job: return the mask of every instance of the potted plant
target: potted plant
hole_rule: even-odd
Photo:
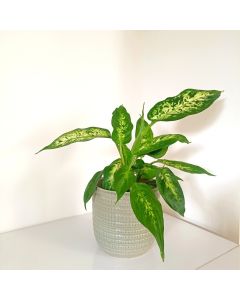
[[[93,196],[93,224],[95,236],[98,242],[104,250],[114,256],[133,257],[144,253],[150,248],[155,238],[160,249],[161,256],[164,261],[164,218],[161,204],[158,198],[159,193],[166,203],[176,212],[184,217],[185,205],[184,195],[179,182],[182,179],[175,175],[171,168],[191,173],[213,175],[201,167],[181,161],[170,160],[163,158],[170,146],[177,142],[190,143],[184,135],[178,134],[167,134],[154,136],[151,126],[160,121],[174,121],[200,112],[208,108],[221,95],[221,91],[213,90],[186,89],[177,95],[158,102],[150,109],[147,115],[149,122],[145,119],[143,106],[142,114],[136,122],[135,139],[131,148],[127,146],[132,138],[133,125],[129,114],[123,105],[114,110],[112,117],[112,133],[107,129],[97,127],[79,128],[65,133],[57,138],[50,144],[39,151],[54,149],[78,142],[88,141],[97,138],[111,138],[119,151],[119,157],[104,168],[93,175],[84,192],[84,207]],[[144,155],[154,159],[150,164],[143,161]]]

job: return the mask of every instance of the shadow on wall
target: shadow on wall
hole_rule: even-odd
[[[238,182],[234,181],[228,182],[226,184],[228,188],[225,193],[219,190],[216,183],[216,191],[213,196],[205,191],[204,190],[203,186],[197,178],[191,177],[191,181],[186,179],[183,184],[188,181],[184,189],[189,191],[185,194],[186,206],[186,217],[181,217],[174,211],[163,201],[161,201],[164,211],[171,215],[184,220],[191,223],[199,226],[204,229],[206,229],[236,243],[239,243],[239,204],[237,204],[236,198],[239,193],[238,190]],[[197,221],[187,217],[188,209],[188,203],[194,201],[194,210],[197,211],[199,216],[201,216],[201,220]],[[215,206],[203,205],[203,199],[207,200],[210,202],[215,201]],[[228,199],[228,206],[225,205],[226,199]],[[224,216],[224,219],[219,219],[219,216]],[[190,198],[194,195],[194,199]],[[209,226],[209,222],[211,223],[211,227]]]
[[[169,148],[168,158],[179,160],[186,160],[197,154],[199,152],[200,154],[203,148],[204,148],[203,145],[199,144],[198,145],[195,141],[194,144],[185,144],[181,145],[181,147],[177,149],[173,147],[171,148]],[[191,139],[190,140],[191,142]]]
[[[225,102],[224,104],[224,99],[219,100],[221,101],[216,101],[211,107],[204,111],[198,114],[190,116],[176,122],[175,127],[176,132],[178,131],[188,133],[196,133],[210,127],[218,118],[221,114],[224,108]]]
[[[238,202],[239,194],[238,181],[226,177],[224,182],[225,188],[220,188],[220,184],[222,186],[222,179],[217,180],[212,182],[213,186],[212,191],[210,195],[204,185],[205,177],[201,182],[201,179],[191,175],[185,175],[184,182],[182,183],[183,189],[186,193],[186,216],[185,220],[216,233],[239,244],[239,206]],[[221,100],[217,101],[208,109],[199,114],[193,115],[175,122],[168,132],[182,133],[191,139],[194,135],[210,128],[213,129],[218,119],[222,114],[226,104],[223,97]],[[188,145],[181,145],[175,149],[170,147],[169,152],[168,159],[188,161],[189,159],[197,153],[202,151],[206,145],[203,144],[199,144],[195,143]],[[178,215],[164,204],[163,203],[164,210],[174,216],[182,218]],[[193,161],[189,161],[191,163],[198,163]],[[190,213],[188,214],[188,204]],[[207,204],[211,202],[211,206]],[[194,215],[198,215],[197,219]],[[160,129],[158,134],[161,134]],[[185,188],[185,182],[187,183]]]
[[[225,101],[221,100],[214,103],[213,106],[206,110],[201,113],[184,118],[177,121],[171,122],[172,128],[170,125],[170,129],[166,130],[168,126],[167,122],[158,128],[156,128],[156,135],[166,134],[171,132],[186,134],[192,134],[197,133],[211,127],[216,121],[221,114],[224,108],[224,102]],[[184,144],[179,147],[169,147],[168,158],[180,160],[181,159],[187,159],[196,154],[204,149],[204,145],[195,143],[193,143],[188,145]],[[192,136],[188,137],[191,143],[191,137]]]
[[[239,244],[239,212],[238,205],[236,199],[238,191],[238,185],[237,181],[226,182],[227,188],[225,192],[219,189],[217,182],[216,185],[216,190],[214,195],[204,192],[203,187],[198,184],[197,180],[192,180],[189,186],[189,193],[194,195],[194,200],[197,204],[197,208],[204,218],[212,219],[212,225],[210,229],[204,223],[204,219],[202,224],[197,224],[218,234],[221,232],[221,236],[234,242]],[[211,202],[216,202],[213,206],[206,205],[202,206],[202,201],[203,197]],[[226,205],[226,199],[228,199],[228,205]],[[224,216],[224,220],[222,217],[220,220],[219,216]],[[206,221],[209,223],[209,220]]]

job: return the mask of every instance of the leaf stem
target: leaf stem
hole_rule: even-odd
[[[158,160],[157,160],[154,161],[149,164],[160,163],[162,162]]]
[[[150,121],[152,122],[148,125],[151,127],[157,122],[155,121]]]
[[[119,148],[117,147],[119,151],[119,152],[123,165],[125,164],[124,155],[123,157],[122,147],[120,143]]]
[[[151,164],[158,163],[158,160],[156,160],[150,163]]]

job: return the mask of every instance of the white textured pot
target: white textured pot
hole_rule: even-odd
[[[99,187],[98,186],[93,196],[92,201],[93,225],[95,237],[97,241],[103,250],[113,256],[122,257],[134,257],[145,253],[152,246],[154,239],[152,235],[136,218],[132,210],[130,202],[130,194],[128,191],[116,204],[116,192],[105,190]]]

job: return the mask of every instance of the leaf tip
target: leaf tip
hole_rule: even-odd
[[[87,203],[85,197],[85,193],[83,199],[85,211],[86,209],[87,211],[86,204]]]
[[[35,153],[35,155],[38,154],[44,150],[44,148]]]
[[[165,260],[165,253],[162,251],[160,251],[160,253],[163,263]]]
[[[208,172],[207,175],[212,176],[216,176],[216,175]]]
[[[179,214],[183,217],[184,217],[185,211],[186,210],[179,212]]]
[[[145,102],[143,102],[142,112],[142,116],[144,116],[144,114]]]
[[[192,142],[190,141],[184,136],[180,138],[182,139],[180,140],[183,144],[184,143],[190,144]]]
[[[216,175],[211,173],[206,170],[205,169],[203,174],[205,174],[211,176],[216,176]]]
[[[45,150],[50,149],[49,146],[45,146],[45,147],[41,149],[37,152],[34,154],[37,154]]]
[[[117,199],[115,203],[115,206],[118,202],[122,197],[122,195],[121,194],[117,194]]]

